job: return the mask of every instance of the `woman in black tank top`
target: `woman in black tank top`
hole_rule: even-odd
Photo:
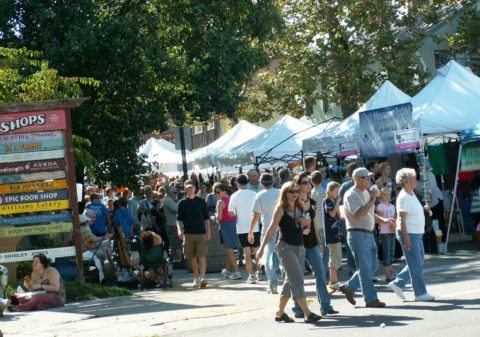
[[[267,231],[264,237],[261,245],[257,253],[257,259],[261,259],[265,247],[275,233],[280,229],[280,233],[277,245],[278,254],[287,274],[281,293],[279,307],[275,317],[275,321],[288,323],[295,321],[287,315],[284,310],[291,295],[295,299],[302,310],[305,318],[305,323],[312,323],[318,321],[321,317],[310,311],[307,305],[303,279],[303,267],[305,256],[302,231],[310,228],[310,219],[300,218],[301,207],[298,200],[298,194],[299,190],[298,185],[292,182],[287,182],[282,187],[279,202],[274,213],[272,222]]]

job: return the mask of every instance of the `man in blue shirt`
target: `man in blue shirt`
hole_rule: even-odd
[[[92,194],[90,200],[92,201],[86,205],[85,209],[94,212],[96,215],[96,219],[91,225],[90,223],[90,228],[93,234],[99,237],[103,237],[107,231],[107,226],[110,226],[110,219],[108,210],[105,205],[100,202],[98,194]]]

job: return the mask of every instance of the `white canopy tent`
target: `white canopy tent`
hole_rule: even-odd
[[[196,169],[200,169],[214,166],[214,157],[222,153],[229,153],[230,150],[247,142],[265,130],[264,128],[255,125],[249,122],[242,120],[230,130],[212,143],[191,153],[187,158],[189,163],[192,163]],[[227,172],[232,171],[227,169]]]
[[[453,60],[439,70],[434,78],[416,95],[412,99],[414,119],[419,119],[421,128],[423,134],[438,134],[459,133],[471,127],[476,124],[480,123],[480,78],[472,73],[470,69],[462,66]]]
[[[452,60],[439,70],[434,78],[416,95],[412,99],[414,119],[419,120],[421,130],[424,135],[442,135],[455,133],[458,137],[461,132],[466,130],[479,123],[480,123],[480,78],[473,74],[469,68],[464,67]],[[460,157],[462,150],[462,144],[460,141],[455,180],[453,191],[454,200],[451,204],[447,233],[446,244],[448,245],[454,206],[457,201],[455,192],[458,184],[458,174],[460,166]]]
[[[300,153],[302,141],[305,137],[310,137],[314,134],[318,133],[321,127],[312,125],[295,118],[287,115],[283,117],[272,126],[245,143],[231,149],[227,152],[214,156],[214,160],[217,166],[249,165],[256,162],[255,159],[260,156],[268,156],[268,162],[271,163],[278,161],[288,161]]]
[[[337,152],[337,144],[341,142],[352,140],[357,138],[359,134],[359,116],[360,112],[365,111],[383,108],[391,106],[410,102],[411,97],[406,94],[389,81],[387,79],[369,100],[359,109],[353,114],[334,127],[329,128],[327,132],[321,133],[309,138],[304,139],[302,146],[303,152],[316,152],[320,151],[324,153],[333,153]]]
[[[148,139],[146,143],[140,147],[139,154],[143,154],[147,156],[146,161],[152,164],[154,171],[168,175],[182,175],[182,160],[181,151],[175,149],[175,145],[162,139],[158,139],[151,137],[153,138]]]

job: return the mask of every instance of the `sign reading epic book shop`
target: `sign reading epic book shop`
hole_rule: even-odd
[[[410,148],[399,150],[396,146],[396,141],[395,136],[397,131],[417,128],[412,119],[412,107],[410,103],[407,103],[379,109],[364,111],[359,114],[360,126],[360,137],[359,141],[363,157],[380,157],[405,153],[414,151]]]

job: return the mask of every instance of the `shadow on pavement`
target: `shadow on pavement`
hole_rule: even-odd
[[[382,324],[385,324],[385,326],[404,326],[409,324],[413,321],[419,320],[423,320],[423,318],[411,316],[381,315],[353,316],[334,315],[336,316],[328,316],[321,319],[315,326],[322,329],[336,328],[365,328],[378,327]]]
[[[223,307],[223,305],[207,305],[203,303],[199,303],[199,305],[193,305],[174,303],[163,301],[152,300],[144,297],[128,296],[129,297],[114,298],[91,301],[71,304],[65,307],[56,309],[51,309],[60,312],[90,315],[95,317],[118,316],[123,315],[140,314],[152,312],[159,312],[185,310],[201,308]]]
[[[394,306],[388,306],[384,308],[386,309],[414,310],[440,311],[463,310],[480,310],[480,301],[477,299],[441,299],[441,298],[429,303],[432,305],[426,305],[420,302],[406,302],[402,305]],[[470,306],[477,306],[475,307],[468,307]]]

